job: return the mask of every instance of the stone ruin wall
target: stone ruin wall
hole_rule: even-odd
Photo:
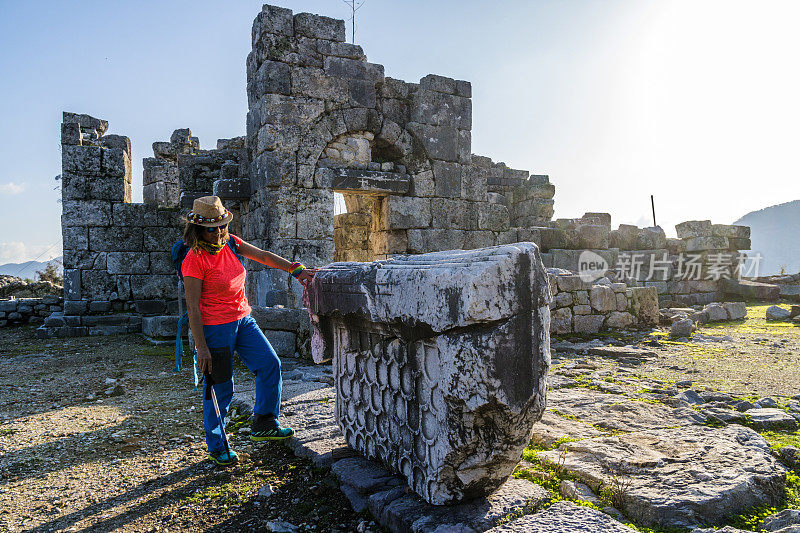
[[[253,195],[242,223],[253,231],[244,237],[287,258],[321,266],[335,259],[369,261],[399,254],[428,252],[443,249],[476,248],[519,241],[516,228],[549,221],[552,217],[554,188],[545,176],[532,176],[471,154],[471,86],[468,82],[430,75],[413,84],[384,76],[384,66],[368,62],[361,47],[345,42],[344,21],[303,13],[295,15],[287,9],[266,5],[253,24],[253,49],[247,60],[248,98],[247,139]],[[261,305],[300,306],[298,289],[286,290],[286,279],[278,272],[265,270],[253,276],[253,301]],[[333,191],[342,193],[349,212],[333,217]]]
[[[99,333],[143,330],[156,335],[171,324],[153,317],[177,314],[177,285],[168,252],[182,229],[181,217],[199,195],[217,194],[235,214],[232,230],[253,244],[316,267],[336,261],[370,261],[398,255],[453,249],[471,249],[524,241],[538,243],[546,267],[578,271],[580,254],[589,249],[606,259],[610,270],[617,266],[621,252],[641,252],[647,261],[698,249],[707,254],[749,248],[747,228],[701,224],[668,240],[661,229],[623,225],[611,231],[609,213],[588,213],[579,219],[552,220],[555,188],[547,176],[531,174],[471,153],[471,83],[429,74],[414,84],[384,76],[383,66],[368,62],[361,46],[345,43],[344,21],[265,5],[253,23],[253,48],[247,59],[248,114],[245,137],[219,140],[216,150],[202,150],[188,129],[175,130],[169,141],[153,143],[154,157],[144,159],[144,204],[130,203],[130,141],[125,136],[107,135],[108,121],[65,112],[62,127],[62,180],[65,282],[63,330],[51,325],[42,335]],[[610,279],[612,283],[626,283],[626,291],[637,286],[654,286],[661,304],[701,304],[723,297],[716,281],[682,281],[673,267],[648,280],[643,275]],[[247,294],[253,306],[302,308],[300,285],[284,273],[250,261]],[[342,194],[348,211],[334,216],[334,191]],[[130,315],[129,320],[79,317],[111,312]],[[570,307],[586,305],[582,294],[576,294]],[[606,320],[605,328],[629,320]],[[647,323],[633,313],[634,323]]]

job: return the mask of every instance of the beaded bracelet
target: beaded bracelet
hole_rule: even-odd
[[[293,262],[290,266],[288,271],[293,277],[298,278],[299,276],[306,268],[302,263],[297,262]]]

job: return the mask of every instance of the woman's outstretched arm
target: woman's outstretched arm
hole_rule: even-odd
[[[242,241],[238,248],[238,252],[245,257],[266,265],[270,267],[279,269],[288,272],[292,263],[286,259],[266,250],[263,250],[244,241]],[[312,268],[306,268],[297,278],[300,282],[304,284],[308,281],[313,278],[316,269]]]

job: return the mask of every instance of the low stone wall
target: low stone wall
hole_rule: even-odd
[[[779,291],[779,298],[794,302],[800,302],[800,274],[785,274],[781,275],[774,275],[755,278],[753,281],[777,286]]]
[[[621,330],[656,326],[658,322],[658,297],[655,287],[630,287],[624,282],[615,282],[612,273],[595,281],[590,281],[571,271],[562,269],[547,268],[552,298],[550,331],[556,334],[579,333],[596,333],[602,330]]]
[[[138,315],[125,313],[75,316],[64,315],[63,312],[55,312],[45,319],[43,325],[37,328],[36,334],[38,338],[66,337],[72,337],[92,335],[111,335],[131,333],[138,333],[142,331],[142,317]]]
[[[625,281],[628,286],[655,287],[660,307],[703,305],[724,299],[723,280],[738,278],[740,268],[747,256],[740,251],[750,248],[749,227],[732,225],[713,224],[709,221],[686,221],[675,226],[679,238],[667,238],[661,227],[640,228],[622,223],[616,231],[611,229],[611,215],[607,213],[586,213],[580,218],[554,220],[546,227],[530,227],[529,238],[541,246],[544,266],[584,273],[591,262],[603,263],[605,269],[614,270],[619,281]]]
[[[301,357],[310,358],[310,322],[308,313],[306,309],[293,309],[280,306],[272,307],[263,307],[253,306],[251,314],[261,329],[278,355],[282,357]]]
[[[33,324],[40,323],[53,313],[62,311],[63,299],[56,295],[46,295],[40,298],[30,298],[8,299],[0,300],[0,327],[24,324]]]

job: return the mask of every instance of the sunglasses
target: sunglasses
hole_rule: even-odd
[[[206,227],[206,232],[210,233],[214,233],[218,231],[224,232],[227,228],[227,224],[224,225],[212,227]]]

